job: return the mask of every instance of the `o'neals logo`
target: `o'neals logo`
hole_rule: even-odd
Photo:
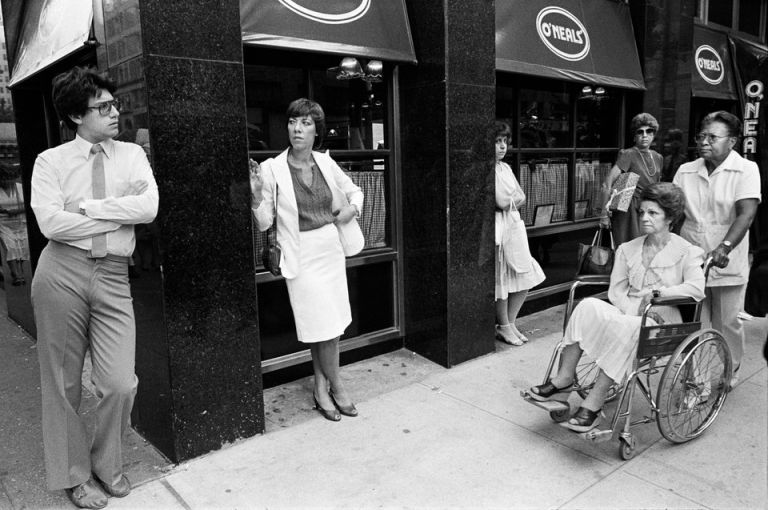
[[[717,85],[721,83],[725,75],[725,71],[722,59],[716,50],[712,47],[708,45],[700,45],[695,52],[695,62],[696,68],[701,77],[708,83],[713,85]]]
[[[539,37],[549,50],[565,60],[578,61],[584,58],[590,50],[590,39],[585,27],[571,12],[559,7],[546,7],[539,12],[536,19],[536,27]]]
[[[352,22],[364,16],[369,9],[371,4],[371,0],[360,0],[359,4],[353,8],[345,12],[333,13],[322,12],[310,9],[301,5],[296,0],[278,0],[281,4],[295,13],[301,16],[317,22],[328,24],[342,24]]]

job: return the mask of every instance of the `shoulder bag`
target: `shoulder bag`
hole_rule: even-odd
[[[268,270],[273,276],[281,276],[280,262],[281,256],[281,250],[277,242],[276,236],[277,230],[277,215],[278,193],[278,186],[275,182],[274,217],[273,225],[264,233],[265,244],[262,253],[262,261],[264,268]]]

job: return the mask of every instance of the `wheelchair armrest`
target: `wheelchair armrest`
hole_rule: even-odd
[[[673,296],[653,298],[650,303],[655,306],[673,306],[690,304],[695,305],[698,301],[691,297]]]
[[[581,275],[575,277],[574,280],[581,283],[585,284],[596,285],[610,285],[610,275]]]

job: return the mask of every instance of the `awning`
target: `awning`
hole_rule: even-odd
[[[691,91],[693,96],[721,99],[738,100],[736,89],[732,61],[728,40],[725,33],[715,31],[700,25],[694,25],[693,68],[691,74]]]
[[[496,0],[496,70],[588,83],[634,89],[645,89],[630,16],[629,6],[622,2],[606,0],[530,0],[522,1]]]
[[[24,23],[9,84],[13,86],[36,73],[83,47],[90,34],[93,16],[93,0],[28,0],[25,7]]]
[[[385,60],[415,63],[416,59],[404,0],[338,0],[331,2],[324,0],[240,0],[241,27],[243,42],[248,45],[373,58]]]

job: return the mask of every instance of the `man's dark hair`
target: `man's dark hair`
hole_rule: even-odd
[[[84,115],[87,111],[89,98],[96,96],[99,89],[104,89],[113,94],[117,87],[105,74],[99,72],[92,68],[80,67],[74,67],[68,71],[57,75],[52,81],[52,97],[55,109],[60,119],[72,130],[76,131],[78,125],[70,119],[70,115]]]

